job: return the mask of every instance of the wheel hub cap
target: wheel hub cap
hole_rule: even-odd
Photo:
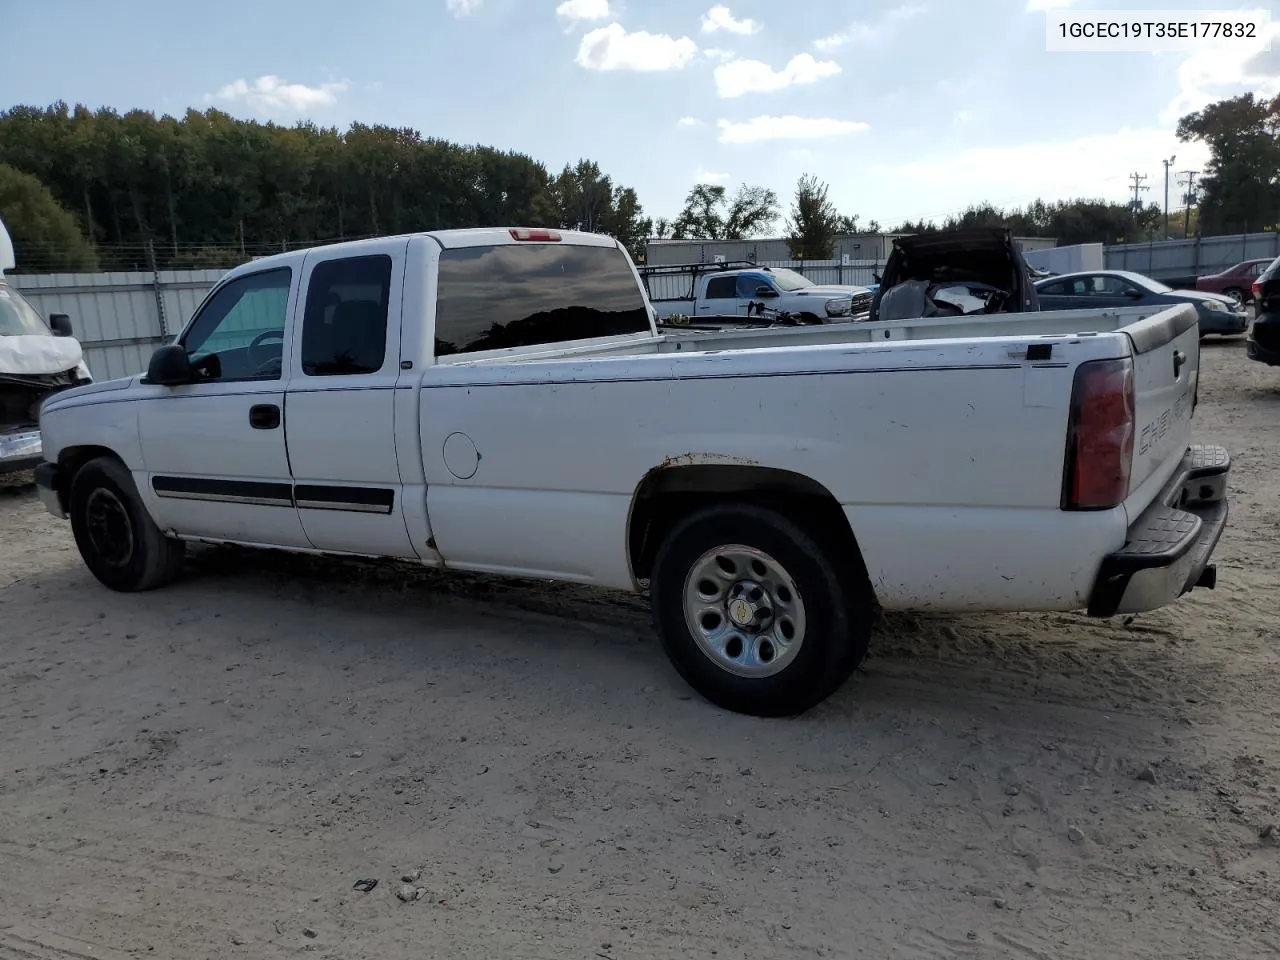
[[[766,553],[744,545],[727,545],[710,550],[692,565],[684,586],[684,609],[686,624],[699,648],[714,664],[735,675],[756,678],[771,676],[786,668],[794,659],[804,640],[805,608],[792,577],[780,563]]]
[[[726,604],[726,611],[731,621],[738,627],[757,629],[772,615],[768,606],[764,587],[750,579],[734,583],[729,589]]]

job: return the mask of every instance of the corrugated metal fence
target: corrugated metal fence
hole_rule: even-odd
[[[143,373],[154,347],[176,335],[224,270],[215,270],[74,274],[14,275],[8,279],[46,317],[51,313],[69,314],[77,338],[84,348],[88,366],[97,381]]]
[[[1219,272],[1245,260],[1280,257],[1280,233],[1273,232],[1256,233],[1108,246],[1105,250],[1105,266],[1109,269],[1129,270],[1160,280],[1184,279]]]

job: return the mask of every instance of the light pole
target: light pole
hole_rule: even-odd
[[[1164,239],[1169,241],[1169,214],[1168,210],[1169,192],[1169,172],[1176,160],[1176,156],[1172,156],[1162,161],[1164,165],[1164,205],[1163,220],[1164,218],[1163,231]]]

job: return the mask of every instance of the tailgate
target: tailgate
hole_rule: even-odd
[[[1130,489],[1133,494],[1153,475],[1160,474],[1156,489],[1181,459],[1191,441],[1191,418],[1195,402],[1200,354],[1198,318],[1194,307],[1185,304],[1172,307],[1121,328],[1131,341],[1134,352],[1135,429]]]

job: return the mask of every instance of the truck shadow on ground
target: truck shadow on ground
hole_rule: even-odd
[[[1212,664],[1185,665],[1196,644],[1185,629],[1196,621],[1184,608],[1177,617],[1164,610],[1150,617],[1101,621],[1074,614],[881,615],[865,667],[832,702],[849,708],[894,695],[898,686],[934,688],[945,702],[989,701],[993,696],[1030,704],[1055,704],[1183,719],[1195,706],[1212,702],[1217,673]],[[530,613],[596,627],[597,643],[635,645],[661,670],[667,665],[651,628],[648,597],[557,582],[435,570],[408,565],[221,547],[196,547],[188,563],[195,582],[217,583],[221,589],[311,594],[338,610],[353,606],[366,611],[375,606],[432,611],[445,602],[454,613]],[[529,653],[528,643],[543,643],[555,633],[528,635],[515,628],[510,633],[512,652]],[[682,683],[670,669],[664,671],[674,686]]]

